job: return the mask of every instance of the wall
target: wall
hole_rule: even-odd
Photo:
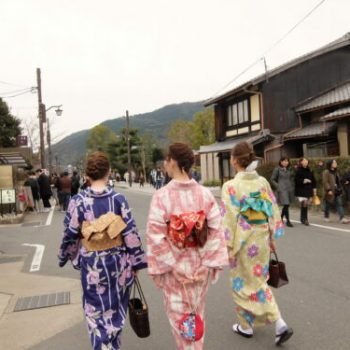
[[[271,78],[262,85],[264,117],[264,127],[270,129],[272,133],[287,132],[292,129],[298,127],[298,120],[293,108],[298,104],[306,99],[312,97],[345,81],[350,79],[350,46],[338,50],[324,54],[294,67]]]

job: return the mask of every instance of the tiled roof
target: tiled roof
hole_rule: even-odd
[[[350,31],[343,36],[336,40],[320,48],[290,61],[284,64],[254,78],[218,96],[215,96],[207,100],[204,104],[206,107],[213,104],[249,87],[253,85],[256,85],[265,80],[281,73],[302,63],[324,54],[338,49],[346,46],[350,45]]]
[[[314,123],[304,127],[301,129],[296,130],[285,135],[284,138],[285,140],[296,139],[309,138],[317,136],[325,136],[329,135],[331,131],[335,128],[336,124],[335,122],[325,123],[327,122],[317,122],[319,123]]]
[[[333,105],[345,102],[350,101],[350,81],[348,81],[323,93],[317,96],[311,98],[307,100],[301,104],[296,108],[296,112],[304,112]]]
[[[199,149],[198,153],[213,153],[220,152],[231,151],[234,146],[238,143],[242,141],[246,141],[254,145],[274,138],[275,137],[269,133],[271,132],[267,129],[262,129],[257,135],[251,136],[244,136],[231,139],[220,142],[216,142],[212,144],[203,146],[200,146],[200,151]]]
[[[322,117],[321,120],[325,121],[334,120],[350,116],[350,106],[346,106],[348,107],[341,108],[337,110]]]

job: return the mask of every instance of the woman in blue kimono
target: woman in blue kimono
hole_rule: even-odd
[[[114,350],[120,349],[121,343],[120,336],[125,323],[130,289],[136,272],[141,269],[146,268],[145,256],[133,217],[124,196],[107,187],[110,166],[107,157],[101,152],[95,152],[88,157],[86,169],[86,174],[90,181],[90,186],[73,197],[70,202],[64,221],[64,232],[59,254],[59,266],[63,267],[69,259],[75,269],[80,269],[83,294],[83,307],[92,346],[96,350]]]

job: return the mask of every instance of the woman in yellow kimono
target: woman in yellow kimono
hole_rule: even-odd
[[[280,345],[289,339],[293,333],[282,318],[277,304],[271,290],[267,284],[269,269],[270,248],[275,239],[284,234],[284,227],[274,195],[267,180],[258,175],[256,171],[246,171],[247,167],[255,158],[251,145],[246,142],[241,142],[233,148],[231,156],[231,164],[237,172],[235,178],[225,183],[222,190],[222,207],[223,221],[229,254],[230,270],[230,278],[233,296],[236,306],[238,321],[233,327],[233,332],[248,338],[253,337],[253,327],[274,323],[276,328],[275,344]]]

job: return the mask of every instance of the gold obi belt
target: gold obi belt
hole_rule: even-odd
[[[84,221],[82,225],[82,244],[87,251],[101,251],[113,248],[119,246],[123,245],[123,239],[121,233],[125,228],[127,226],[121,217],[112,212],[108,212],[108,213],[101,216],[97,219],[92,221]]]

